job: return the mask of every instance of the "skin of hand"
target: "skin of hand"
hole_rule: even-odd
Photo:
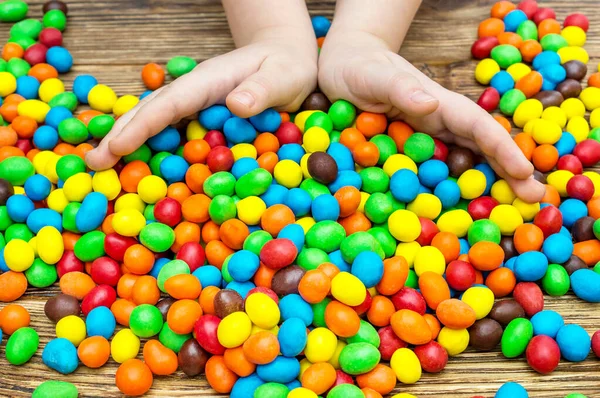
[[[425,132],[446,142],[463,146],[483,155],[499,176],[508,182],[518,197],[527,202],[539,202],[545,194],[545,187],[533,178],[533,167],[501,125],[494,120],[492,116],[466,97],[446,89],[426,76],[397,53],[420,3],[418,0],[338,0],[334,21],[321,50],[318,77],[319,87],[330,100],[346,99],[362,110],[387,114],[390,118],[403,120],[419,131]]]
[[[92,170],[110,169],[121,157],[133,152],[149,138],[182,119],[214,104],[225,103],[235,115],[245,118],[255,115],[270,107],[283,111],[294,111],[298,109],[306,97],[315,89],[317,80],[317,46],[309,15],[304,0],[222,0],[237,49],[229,53],[202,62],[191,72],[152,93],[141,101],[130,111],[118,119],[110,132],[95,149],[87,153],[86,161]]]

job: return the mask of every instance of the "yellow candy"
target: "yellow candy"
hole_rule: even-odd
[[[55,328],[57,338],[65,338],[75,345],[76,347],[85,339],[86,335],[86,327],[85,323],[82,319],[77,316],[73,315],[69,315],[61,319],[56,325],[56,330]],[[113,342],[116,338],[116,335],[113,340]]]
[[[523,128],[523,132],[529,135],[530,137],[533,133],[533,129],[535,125],[540,119],[533,119],[529,121],[528,121]]]
[[[306,130],[303,136],[303,146],[308,153],[318,152],[322,152],[326,151],[329,146],[330,142],[330,138],[328,132],[324,129],[318,126],[313,126]]]
[[[46,165],[50,158],[55,157],[60,157],[53,152],[51,151],[41,151],[35,155],[32,162],[36,173],[38,174],[42,174],[45,169]]]
[[[113,107],[113,112],[115,116],[120,116],[126,113],[136,106],[139,102],[139,98],[135,96],[131,95],[125,95],[119,98],[118,98]]]
[[[442,208],[442,203],[438,197],[432,194],[426,193],[421,193],[423,194],[418,194],[414,201],[409,203],[406,208],[410,211],[414,213],[419,217],[423,217],[432,220],[438,217],[441,212]]]
[[[194,140],[197,139],[202,139],[206,136],[207,130],[202,126],[200,124],[197,120],[192,120],[188,125],[186,129],[186,137],[188,141]]]
[[[40,85],[38,91],[38,95],[41,101],[48,103],[53,98],[57,95],[65,91],[64,83],[60,79],[56,78],[50,78],[43,81]]]
[[[437,221],[437,225],[438,229],[442,232],[450,232],[454,234],[459,237],[464,237],[467,233],[470,226],[473,222],[471,215],[467,211],[460,209],[456,209],[447,212],[441,215]]]
[[[17,111],[20,116],[24,116],[29,117],[33,119],[38,123],[43,123],[45,119],[46,115],[50,111],[50,106],[44,102],[37,100],[31,99],[20,102],[17,108]]]
[[[307,111],[303,111],[297,114],[294,120],[294,124],[300,129],[300,131],[304,133],[306,120],[314,113],[319,111],[313,110],[309,110]]]
[[[566,131],[572,134],[576,141],[578,143],[584,140],[588,137],[590,130],[588,123],[584,117],[578,116],[573,116],[569,121],[566,127]]]
[[[30,245],[34,253],[34,257],[36,257],[38,256],[37,243],[37,236],[34,236],[29,240],[28,245]]]
[[[117,97],[114,91],[109,87],[103,84],[98,84],[89,91],[88,96],[88,101],[91,108],[98,111],[105,113],[111,113],[115,104],[117,100]]]
[[[300,164],[302,170],[303,176],[304,179],[308,179],[312,178],[312,177],[309,172],[308,167],[308,158],[311,156],[309,155],[311,154],[307,153],[302,156]]]
[[[498,180],[492,185],[491,190],[491,196],[495,199],[501,204],[512,204],[516,198],[516,196],[512,190],[509,184],[504,180]]]
[[[493,208],[490,214],[489,219],[498,225],[502,234],[505,235],[513,235],[517,227],[523,224],[523,218],[519,212],[514,206],[506,204],[501,204]]]
[[[417,398],[416,396],[408,393],[400,393],[392,396],[391,398]]]
[[[129,359],[133,359],[138,355],[140,347],[140,340],[129,328],[118,331],[111,341],[111,355],[114,361],[118,363],[122,363]]]
[[[0,72],[0,96],[5,97],[15,92],[17,87],[16,78],[11,73],[7,72]]]
[[[470,337],[467,329],[451,329],[447,327],[443,327],[440,332],[438,336],[438,343],[444,347],[448,353],[449,356],[455,356],[465,351],[468,345]]]
[[[362,303],[366,296],[366,289],[362,281],[355,276],[347,272],[340,272],[331,280],[331,293],[334,298],[344,304],[351,306],[356,306]],[[312,359],[311,362],[315,362]]]
[[[460,189],[461,197],[469,200],[474,199],[480,196],[485,192],[486,186],[486,178],[484,173],[478,170],[474,169],[470,169],[461,174],[457,181],[457,185],[458,185]]]
[[[303,387],[299,387],[301,388],[296,388],[292,390],[288,393],[287,398],[318,398],[317,394],[311,390]]]
[[[416,255],[414,262],[414,267],[415,273],[419,276],[425,272],[431,271],[440,275],[443,275],[446,267],[445,258],[439,249],[433,246],[422,246]]]
[[[243,222],[247,225],[258,225],[261,219],[262,215],[267,208],[265,203],[260,197],[254,196],[250,196],[240,200],[236,203],[237,213],[237,218]]]
[[[239,311],[227,315],[219,324],[217,331],[217,337],[221,345],[227,348],[233,348],[241,346],[246,341],[250,335],[252,326],[250,319],[246,313]]]
[[[141,179],[138,185],[137,191],[140,197],[145,203],[150,204],[154,204],[167,195],[167,190],[168,188],[166,182],[161,178],[152,174]]]
[[[409,242],[405,243],[398,243],[395,253],[396,256],[402,256],[406,260],[409,267],[411,268],[414,266],[414,262],[417,254],[421,248],[421,245],[417,242]]]
[[[478,83],[484,85],[488,85],[494,75],[500,71],[500,67],[496,61],[490,58],[487,58],[480,61],[476,67],[475,72],[475,77]]]
[[[270,329],[264,329],[259,327],[255,325],[253,325],[251,331],[251,335],[254,335],[260,332],[265,331],[277,336],[279,332],[279,328],[280,327],[276,326]]]
[[[280,311],[278,306],[273,299],[263,293],[258,292],[248,296],[245,301],[245,310],[252,323],[257,326],[266,329],[270,329],[274,327],[279,323],[280,317]]]
[[[531,120],[540,118],[543,112],[543,105],[539,100],[535,99],[528,99],[519,104],[513,116],[513,121],[517,127],[524,127],[526,123]]]
[[[560,138],[562,134],[562,130],[560,126],[555,122],[550,120],[540,119],[536,123],[533,127],[532,138],[539,144],[555,144]]]
[[[60,156],[56,155],[54,156],[50,156],[45,164],[42,174],[48,178],[53,184],[57,184],[59,179],[58,176],[56,169],[57,162],[60,160]]]
[[[300,370],[298,379],[300,379],[301,381],[302,376],[308,367],[310,367],[312,364],[308,359],[304,358],[300,361]]]
[[[117,173],[114,169],[109,169],[102,171],[97,171],[94,175],[92,179],[92,186],[94,191],[101,193],[106,196],[109,201],[115,199],[121,191],[121,185],[119,177]]]
[[[552,121],[558,124],[563,129],[566,125],[567,121],[567,117],[566,112],[562,109],[556,106],[550,106],[543,111],[541,118],[547,120]]]
[[[347,344],[343,341],[342,340],[338,340],[335,352],[331,358],[328,362],[336,369],[340,369],[339,358],[341,352]]]
[[[71,202],[82,202],[86,195],[92,192],[92,176],[87,173],[82,172],[74,175],[68,178],[65,182],[63,186],[63,191],[67,199]]]
[[[557,189],[558,193],[562,196],[567,196],[566,186],[568,182],[574,175],[573,173],[567,170],[557,170],[547,175],[547,183]]]
[[[37,234],[38,241],[36,247],[39,258],[47,264],[55,264],[62,258],[64,251],[64,245],[61,233],[55,228],[51,226],[44,226]]]
[[[573,60],[577,60],[585,64],[589,63],[589,56],[587,52],[584,48],[575,46],[567,46],[569,47],[564,47],[558,50],[557,53],[561,60],[561,64],[565,64],[565,63]]]
[[[600,108],[600,88],[596,87],[587,87],[580,93],[580,98],[583,103],[588,111],[592,111]]]
[[[530,73],[532,71],[531,69],[528,65],[521,63],[516,63],[508,67],[506,71],[512,76],[515,82],[519,80],[523,77]]]
[[[475,311],[476,315],[476,319],[481,319],[487,316],[491,312],[494,302],[494,294],[489,288],[480,286],[475,286],[466,290],[463,294],[461,300],[470,306]]]
[[[417,215],[409,210],[400,209],[393,212],[388,219],[388,228],[390,233],[400,242],[411,242],[417,239],[421,232],[421,225]]]
[[[133,237],[137,236],[146,224],[146,220],[142,213],[137,210],[130,208],[126,208],[116,212],[112,218],[112,227],[119,235]]]
[[[590,125],[593,129],[594,128],[600,127],[600,108],[596,108],[598,109],[593,110],[590,115]]]
[[[570,119],[575,116],[579,116],[583,117],[586,112],[586,108],[584,104],[580,99],[574,98],[568,98],[561,104],[560,108],[564,110],[567,116],[567,119]]]
[[[252,144],[246,143],[241,143],[233,146],[231,149],[235,161],[236,161],[242,158],[248,158],[257,159],[257,152],[256,148]]]
[[[65,208],[69,203],[64,193],[63,189],[54,189],[49,195],[46,200],[48,207],[49,208],[62,214]]]
[[[384,172],[390,177],[397,171],[401,169],[408,169],[412,171],[416,174],[419,173],[415,162],[407,156],[403,154],[394,154],[389,157],[385,162],[383,166]]]
[[[284,186],[288,188],[294,188],[299,186],[302,181],[303,175],[301,167],[294,160],[286,159],[279,162],[275,165],[274,172],[274,176],[277,183]]]
[[[360,193],[361,197],[361,199],[359,205],[357,209],[358,212],[364,213],[364,208],[367,200],[369,199],[370,195],[369,193],[361,191]]]
[[[586,171],[588,172],[583,172],[583,175],[587,176],[592,182],[594,186],[594,193],[593,197],[600,196],[600,175],[596,172],[590,171]]]
[[[421,378],[422,372],[420,361],[414,352],[407,348],[400,348],[394,352],[390,360],[390,366],[395,373],[397,378],[401,383],[408,384],[414,384]]]
[[[4,261],[9,269],[16,272],[22,272],[30,268],[34,261],[35,255],[33,248],[26,241],[19,239],[13,239],[8,242],[4,248]]]
[[[134,193],[128,193],[121,196],[115,201],[114,209],[115,213],[120,211],[124,209],[134,209],[143,214],[146,205],[138,195]]]
[[[561,32],[561,36],[566,40],[569,46],[574,46],[581,47],[585,45],[586,39],[586,34],[584,30],[577,26],[568,26],[563,28]]]
[[[327,328],[319,327],[313,330],[308,334],[307,341],[304,353],[307,360],[313,363],[329,361],[333,356],[336,350],[338,340],[335,334]]]
[[[519,212],[523,218],[525,222],[532,221],[537,214],[540,210],[540,203],[529,203],[525,202],[519,198],[516,198],[512,204]]]
[[[297,221],[294,223],[299,225],[303,228],[305,235],[310,229],[316,222],[312,217],[308,216],[295,220]]]

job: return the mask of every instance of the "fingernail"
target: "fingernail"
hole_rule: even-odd
[[[436,99],[426,92],[421,90],[417,91],[415,91],[411,96],[410,98],[412,102],[419,103],[427,103],[431,102],[436,101]]]
[[[238,102],[244,105],[249,108],[250,108],[255,104],[255,100],[254,96],[250,94],[251,93],[244,91],[240,91],[242,92],[239,92],[234,95],[234,99]]]

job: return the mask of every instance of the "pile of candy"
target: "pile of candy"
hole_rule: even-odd
[[[51,369],[69,375],[81,365],[97,369],[112,359],[119,364],[115,384],[125,395],[142,395],[152,387],[153,377],[173,374],[179,369],[188,376],[203,374],[213,390],[239,398],[314,398],[376,398],[390,393],[398,383],[415,384],[424,372],[441,373],[450,358],[470,348],[486,351],[499,347],[508,359],[524,355],[532,368],[541,373],[553,372],[560,360],[583,361],[591,351],[600,356],[600,333],[591,338],[581,326],[566,323],[558,313],[545,310],[543,292],[558,297],[572,290],[582,300],[600,303],[600,175],[582,170],[600,161],[600,98],[593,75],[586,90],[564,89],[563,75],[582,79],[583,49],[587,22],[579,15],[568,17],[560,36],[551,12],[527,0],[516,6],[502,1],[492,8],[493,19],[482,24],[474,55],[486,59],[476,68],[478,81],[492,84],[480,102],[488,111],[500,106],[525,131],[515,138],[526,156],[543,172],[549,172],[543,203],[526,204],[469,149],[447,146],[399,121],[388,123],[384,115],[361,112],[343,99],[331,104],[321,92],[310,95],[297,115],[268,110],[246,120],[237,117],[221,104],[206,109],[181,132],[170,126],[109,170],[93,172],[86,168],[84,156],[139,99],[129,94],[121,97],[89,75],[77,76],[69,93],[57,75],[70,69],[73,57],[61,45],[68,6],[56,0],[44,4],[44,20],[25,19],[28,5],[19,0],[0,2],[0,21],[17,21],[2,52],[0,87],[2,125],[0,131],[0,302],[16,302],[28,288],[46,288],[58,281],[62,293],[46,301],[45,314],[56,326],[56,337],[43,347],[42,360]],[[12,365],[24,365],[39,350],[39,339],[25,307],[11,303],[0,310],[0,329],[7,336],[5,356]],[[77,397],[77,388],[68,382],[50,381],[40,384],[33,397]],[[142,70],[143,83],[153,91],[166,81],[162,66],[148,63]],[[165,67],[173,79],[192,70],[197,63],[189,57],[173,57]],[[528,393],[517,383],[506,383],[495,397],[526,398]],[[329,20],[317,16],[312,21],[320,44],[329,28]],[[532,61],[539,72],[531,72],[521,59]],[[79,104],[87,104],[93,109],[74,113]],[[583,114],[590,109],[592,130]],[[511,130],[509,120],[496,118]],[[395,398],[415,397],[403,392]]]

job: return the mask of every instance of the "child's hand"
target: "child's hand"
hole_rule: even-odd
[[[90,151],[86,158],[89,167],[95,170],[110,168],[123,156],[132,153],[149,138],[185,117],[216,103],[226,103],[230,110],[239,117],[250,117],[270,107],[285,111],[297,110],[305,99],[316,87],[317,73],[317,49],[316,42],[304,1],[298,0],[249,0],[239,3],[235,0],[224,1],[234,39],[240,48],[228,53],[201,63],[194,70],[148,96],[129,112],[118,119],[112,129],[95,150]]]

